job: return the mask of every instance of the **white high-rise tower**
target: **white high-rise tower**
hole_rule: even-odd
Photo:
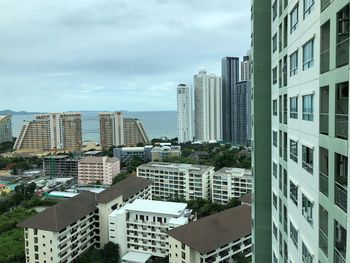
[[[192,96],[192,88],[184,84],[179,84],[177,88],[177,113],[178,135],[178,142],[181,143],[191,141],[193,140],[193,119]]]

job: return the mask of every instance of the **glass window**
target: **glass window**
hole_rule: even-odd
[[[272,39],[272,40],[273,54],[276,50],[277,52],[277,34],[276,32]]]
[[[277,132],[275,131],[273,131],[273,146],[277,147]]]
[[[306,0],[302,1],[304,2],[304,10],[303,8],[304,14],[304,20],[308,15],[309,14],[310,14],[313,9],[315,2],[315,0]]]
[[[297,207],[298,205],[298,186],[296,186],[291,180],[290,183],[290,198]]]
[[[313,202],[311,201],[303,194],[302,197],[302,213],[303,215],[310,224],[314,223],[313,222]]]
[[[290,76],[296,75],[298,71],[298,51],[296,51],[290,55]]]
[[[273,100],[273,116],[277,116],[277,100]]]
[[[309,121],[313,121],[313,94],[309,94],[311,95],[306,95],[302,97],[303,110],[302,115],[302,119],[305,120]]]
[[[277,165],[274,161],[273,163],[273,174],[276,179],[277,179]]]
[[[302,243],[302,262],[305,263],[312,263],[313,261],[313,257],[305,245],[303,241]]]
[[[312,149],[308,147],[303,145],[302,148],[302,167],[310,173],[312,174],[313,172],[313,149]]]
[[[298,232],[297,230],[292,223],[291,221],[290,224],[290,237],[296,247],[297,249],[298,247]]]
[[[277,16],[277,0],[275,0],[272,6],[273,20],[274,21]]]
[[[273,67],[272,74],[273,84],[276,84],[277,82],[277,67],[275,67],[274,69]]]
[[[298,117],[298,97],[291,97],[290,100],[290,118],[297,119]]]
[[[277,211],[277,197],[273,192],[273,205]]]
[[[298,22],[299,3],[297,3],[295,7],[293,9],[290,14],[290,18],[291,24],[290,33],[291,33],[295,30],[296,30]]]
[[[290,159],[291,159],[296,162],[298,162],[298,143],[296,141],[292,140],[290,140]]]
[[[304,70],[308,69],[312,67],[314,63],[314,39],[313,39],[309,41],[303,46],[303,70]]]

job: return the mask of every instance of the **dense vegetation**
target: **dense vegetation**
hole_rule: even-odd
[[[10,142],[6,142],[0,143],[0,153],[2,153],[11,152],[13,148],[14,144],[14,141]]]
[[[0,169],[12,170],[13,174],[17,174],[17,170],[27,170],[40,167],[42,166],[42,159],[41,159],[37,157],[13,157],[9,158],[1,157],[0,155]]]
[[[36,211],[26,209],[21,207],[17,207],[10,212],[7,212],[0,215],[0,263],[10,262],[14,263],[25,262],[24,241],[23,230],[16,227],[16,225],[30,216],[34,215]]]
[[[186,203],[188,204],[187,208],[193,210],[192,214],[193,213],[197,215],[197,218],[200,218],[208,216],[222,211],[231,208],[235,207],[241,204],[241,203],[238,199],[234,198],[232,199],[225,205],[214,203],[213,204],[210,200],[206,200],[199,198],[200,199],[191,200],[187,201],[181,198],[171,198],[166,201],[177,202],[181,202]]]
[[[111,242],[110,242],[105,245],[103,249],[90,248],[89,250],[79,257],[76,261],[76,263],[118,263],[119,261],[119,246]]]

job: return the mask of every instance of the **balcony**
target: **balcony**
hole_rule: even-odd
[[[340,42],[336,45],[336,65],[337,67],[341,67],[348,64],[349,60],[349,38],[346,39]]]
[[[323,253],[327,256],[328,256],[328,239],[326,235],[320,230],[319,233],[319,246]]]
[[[336,137],[342,139],[347,140],[348,138],[348,114],[336,114],[335,119],[335,129]]]
[[[347,188],[341,185],[340,183],[336,182],[335,183],[335,202],[340,208],[346,212],[347,210]]]
[[[328,196],[328,176],[322,172],[320,171],[319,185],[320,191],[321,192],[326,196]]]
[[[320,113],[320,133],[326,135],[330,134],[329,133],[328,129],[329,125],[329,117],[328,113]]]
[[[329,67],[330,55],[329,49],[327,50],[326,50],[322,52],[321,51],[320,58],[320,72],[321,74],[329,71]]]

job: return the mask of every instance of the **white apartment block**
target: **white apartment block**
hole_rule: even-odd
[[[182,143],[186,142],[193,141],[193,115],[192,88],[184,84],[179,84],[177,88],[177,117],[178,139],[178,143]]]
[[[180,157],[181,155],[181,146],[154,146],[151,152],[152,160],[153,161],[159,161],[161,162],[168,158],[175,157]]]
[[[209,199],[211,194],[210,191],[210,177],[214,172],[214,167],[210,166],[173,163],[172,163],[151,162],[137,167],[137,176],[144,178],[153,182],[152,189],[152,194],[153,196],[162,200],[173,197],[179,197],[188,200],[199,198],[205,199]]]
[[[218,141],[222,140],[222,100],[221,77],[218,77],[213,74],[207,75],[207,70],[200,70],[198,74],[194,76],[194,103],[195,121],[195,139],[198,141],[209,141],[214,140]]]
[[[251,215],[251,207],[245,205],[241,205],[209,216],[171,230],[168,232],[170,247],[169,263],[179,263],[228,262],[235,262],[237,254],[242,253],[246,258],[251,258],[252,254],[251,227],[252,222]]]
[[[95,184],[99,182],[104,185],[111,185],[115,176],[120,173],[120,163],[119,159],[115,158],[105,157],[96,157],[91,156],[85,157],[79,161],[78,166],[78,182],[80,185],[91,184]]]
[[[137,199],[131,203],[127,204],[121,208],[114,211],[109,215],[109,241],[119,245],[120,253],[124,260],[134,254],[147,254],[148,258],[153,257],[166,257],[169,253],[169,244],[167,231],[182,225],[187,224],[191,215],[191,211],[186,209],[187,203],[181,203],[156,201]],[[137,261],[127,261],[130,262],[139,262]]]
[[[12,137],[12,129],[11,116],[1,116],[0,114],[0,143],[6,142],[10,142],[13,140]]]
[[[229,168],[225,167],[212,174],[211,179],[211,200],[216,203],[225,204],[233,198],[239,198],[243,195],[245,195],[252,192],[252,182],[253,180],[251,170],[238,168]]]
[[[48,208],[42,212],[33,216],[19,224],[18,227],[24,228],[25,251],[26,263],[65,263],[72,262],[89,248],[93,246],[100,248],[104,246],[108,241],[108,215],[114,210],[121,207],[127,203],[139,198],[151,199],[151,185],[149,181],[132,176],[98,194],[87,191],[53,206]]]

